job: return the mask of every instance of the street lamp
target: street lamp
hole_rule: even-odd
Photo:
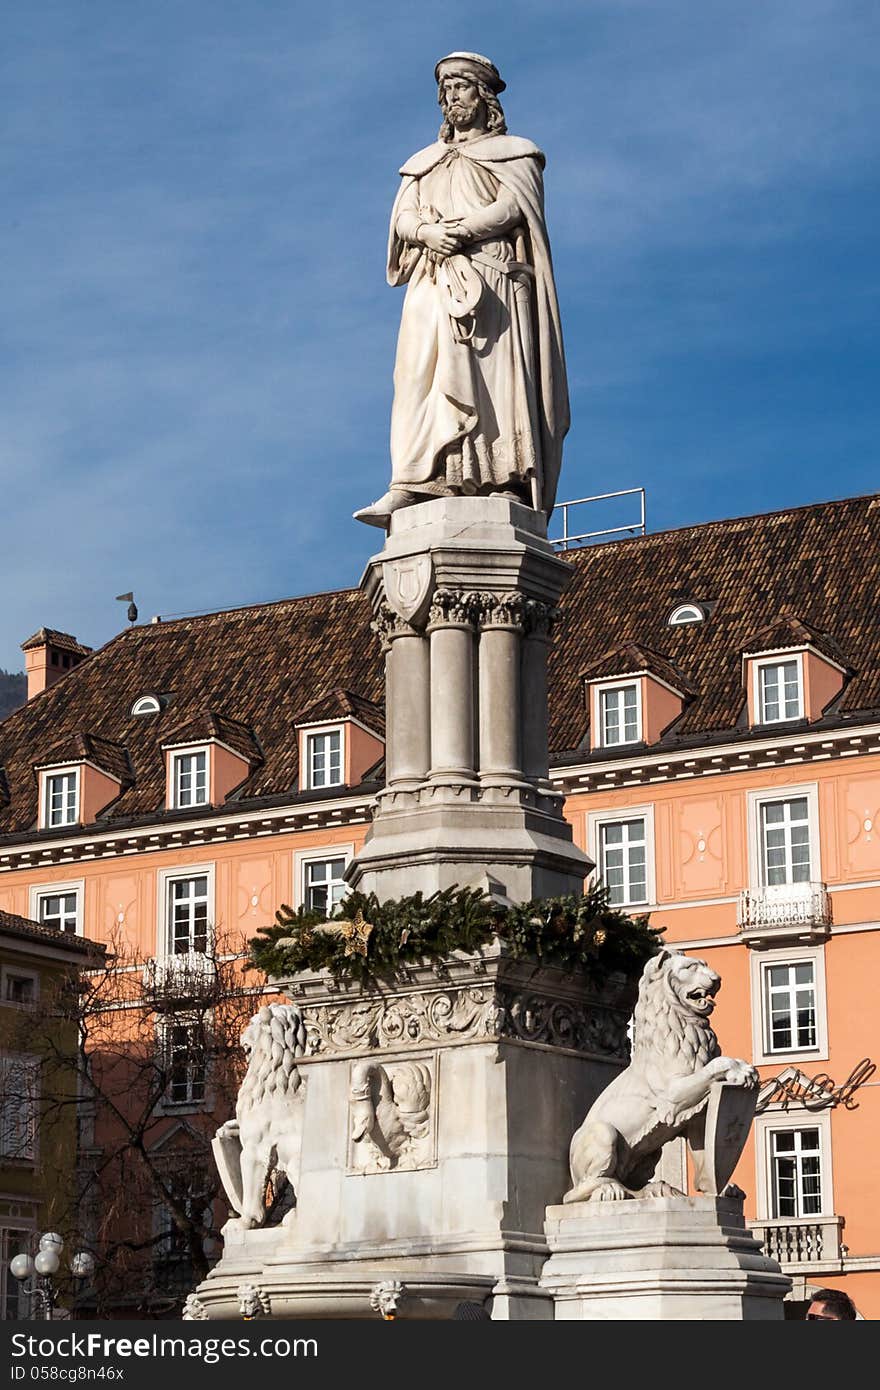
[[[64,1241],[58,1233],[48,1232],[41,1236],[36,1256],[24,1253],[16,1255],[10,1262],[9,1267],[11,1274],[22,1283],[25,1294],[36,1304],[37,1316],[46,1320],[51,1320],[57,1299],[57,1290],[54,1280],[61,1266],[61,1253],[64,1247]],[[88,1251],[80,1251],[73,1255],[70,1261],[70,1273],[75,1280],[89,1280],[94,1273],[95,1263],[93,1256]]]

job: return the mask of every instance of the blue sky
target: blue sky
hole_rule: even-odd
[[[880,197],[880,17],[875,0],[487,0],[442,4],[277,0],[6,0],[0,77],[2,119],[0,498],[3,520],[0,666],[21,669],[20,641],[44,624],[99,646],[125,623],[115,594],[133,588],[143,619],[354,584],[381,534],[350,519],[387,486],[392,359],[402,296],[383,281],[387,219],[401,161],[437,134],[433,62],[457,47],[489,53],[505,76],[508,126],[545,148],[547,204],[571,381],[573,417],[559,494],[564,498],[644,484],[651,530],[876,490],[880,395],[876,387]]]

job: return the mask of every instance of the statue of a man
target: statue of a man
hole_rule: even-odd
[[[391,429],[392,478],[389,491],[375,503],[355,513],[357,519],[384,527],[395,509],[436,496],[501,493],[549,514],[553,507],[569,410],[561,328],[543,209],[543,154],[527,139],[508,135],[498,96],[506,87],[493,63],[476,53],[452,53],[437,64],[438,97],[444,118],[438,141],[414,155],[401,168],[403,180],[392,211],[387,272],[390,285],[407,285],[397,347]]]

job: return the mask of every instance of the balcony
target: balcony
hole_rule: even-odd
[[[747,944],[766,945],[779,941],[819,942],[828,936],[832,920],[831,900],[825,884],[820,882],[799,883],[746,889],[739,896],[738,923],[741,937]]]
[[[839,1272],[843,1269],[844,1248],[841,1239],[844,1222],[841,1216],[803,1217],[748,1222],[752,1234],[763,1243],[765,1253],[779,1263],[784,1272],[828,1273]]]
[[[145,998],[156,1009],[176,1009],[187,1004],[206,1003],[215,991],[217,983],[217,970],[215,958],[203,952],[185,952],[149,959],[144,963],[142,977]]]

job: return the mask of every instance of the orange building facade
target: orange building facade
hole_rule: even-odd
[[[573,571],[550,671],[552,778],[563,791],[576,842],[592,857],[615,902],[665,928],[667,944],[704,957],[724,979],[715,1021],[724,1052],[754,1061],[763,1084],[753,1136],[734,1177],[748,1195],[747,1212],[793,1280],[796,1302],[823,1284],[847,1289],[866,1318],[880,1317],[880,1222],[872,1182],[880,1136],[880,1091],[870,1067],[877,1050],[875,981],[880,975],[880,630],[875,599],[880,497],[860,498],[601,545],[568,554]],[[131,629],[76,665],[0,725],[0,909],[126,948],[143,961],[200,957],[211,937],[241,944],[283,904],[330,907],[345,890],[344,871],[368,832],[371,803],[383,781],[382,668],[363,596],[349,591]],[[183,1077],[156,1142],[184,1116],[211,1103]],[[27,644],[34,670],[58,669],[42,645],[65,636],[45,629]]]

